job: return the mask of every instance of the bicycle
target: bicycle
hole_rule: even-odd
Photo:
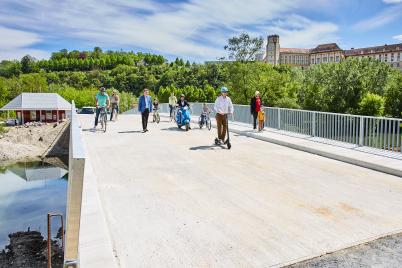
[[[159,123],[160,121],[160,116],[158,110],[159,112],[159,109],[155,109],[153,115],[153,122]]]
[[[107,114],[106,107],[101,107],[100,113],[100,117],[101,129],[104,131],[102,132],[106,132],[107,126]]]
[[[211,120],[209,116],[209,113],[203,112],[200,116],[198,122],[200,128],[201,130],[205,123],[205,126],[209,129],[207,130],[211,130],[212,125],[211,124]]]
[[[177,107],[178,106],[174,106],[172,109],[172,112],[170,117],[170,121],[172,121],[176,122]]]

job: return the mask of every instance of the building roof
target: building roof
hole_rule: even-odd
[[[297,48],[280,48],[280,53],[286,53],[303,54],[307,54],[311,51],[309,49]]]
[[[72,105],[68,102],[57,93],[22,93],[7,104],[3,107],[0,110],[70,110]]]
[[[319,45],[315,48],[310,50],[310,53],[314,53],[329,52],[342,51],[342,49],[335,43],[330,43],[328,44],[323,44]]]
[[[345,56],[353,56],[369,54],[384,53],[391,52],[402,51],[402,43],[398,43],[400,44],[385,45],[372,47],[362,48],[355,49],[345,50]]]
[[[59,179],[64,177],[68,172],[68,171],[62,168],[49,166],[43,166],[45,167],[35,168],[11,167],[9,170],[21,178],[27,181],[48,180]]]

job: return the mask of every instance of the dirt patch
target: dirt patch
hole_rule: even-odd
[[[67,154],[68,152],[68,143],[63,147],[58,142],[60,137],[61,131],[65,132],[70,122],[66,121],[58,124],[49,124],[11,127],[7,127],[6,132],[0,135],[0,161],[16,161],[40,158],[51,149],[57,145],[58,149],[54,152],[52,156]],[[64,137],[62,144],[64,144],[66,138]]]
[[[402,233],[388,236],[369,242],[359,245],[341,250],[302,262],[285,267],[289,268],[297,268],[318,267],[322,268],[343,267],[377,267],[398,268],[402,267]]]
[[[339,203],[339,207],[346,212],[355,213],[361,212],[360,211],[360,210],[349,205],[345,203],[341,203],[343,202]]]
[[[334,216],[333,213],[329,207],[316,207],[309,205],[304,204],[300,204],[299,207],[306,209],[316,214],[318,214],[325,217],[332,217]]]

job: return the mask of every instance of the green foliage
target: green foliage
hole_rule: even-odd
[[[389,80],[385,87],[385,95],[384,93],[385,101],[385,113],[394,117],[398,117],[402,118],[402,72],[394,70],[391,74],[389,78]]]
[[[378,95],[374,93],[368,93],[365,97],[364,96],[359,104],[359,108],[358,113],[362,115],[373,116],[382,116],[384,111],[384,105],[385,101],[383,97]]]
[[[0,134],[6,133],[7,131],[7,129],[2,125],[4,124],[0,124]]]
[[[402,117],[402,72],[391,68],[387,64],[368,58],[359,59],[351,58],[338,63],[330,63],[311,66],[305,69],[284,65],[274,66],[260,62],[244,61],[227,62],[219,64],[194,64],[179,58],[169,63],[161,56],[141,53],[104,51],[97,47],[92,51],[68,51],[64,49],[52,54],[51,59],[38,61],[27,55],[20,61],[0,61],[0,108],[22,92],[56,92],[70,101],[75,99],[77,107],[94,106],[94,97],[100,86],[106,87],[109,93],[113,88],[120,92],[121,110],[130,109],[146,86],[153,96],[157,96],[161,102],[167,102],[172,91],[177,96],[183,93],[192,102],[214,102],[221,86],[228,86],[233,103],[248,104],[256,90],[260,91],[264,105],[343,113],[353,113]]]

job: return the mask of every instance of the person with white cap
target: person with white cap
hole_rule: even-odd
[[[228,96],[228,92],[229,92],[228,88],[224,87],[222,87],[220,91],[221,95],[217,97],[217,98],[214,105],[214,109],[216,112],[216,118],[218,137],[218,144],[226,143],[224,141],[226,135],[227,129],[227,123],[228,118],[227,115],[229,114],[233,114],[234,108],[233,110],[233,105],[231,100]]]
[[[256,90],[255,95],[251,100],[250,107],[251,116],[252,114],[253,118],[253,129],[255,130],[257,127],[257,121],[258,113],[260,112],[262,103],[260,96],[260,92]]]

